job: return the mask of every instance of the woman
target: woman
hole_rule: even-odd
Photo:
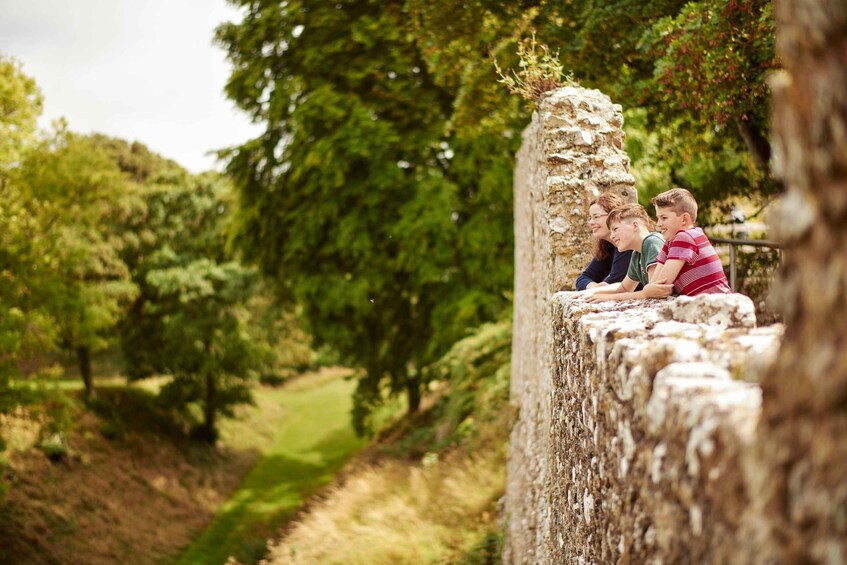
[[[576,280],[576,290],[584,290],[592,288],[621,282],[626,276],[630,261],[631,251],[620,253],[611,242],[609,230],[606,223],[606,218],[612,209],[626,203],[615,194],[603,193],[589,205],[588,223],[595,243],[594,257],[583,273]]]

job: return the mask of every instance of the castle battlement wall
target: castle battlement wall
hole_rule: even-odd
[[[753,303],[743,295],[687,297],[591,305],[567,291],[591,257],[590,234],[584,219],[588,203],[602,191],[614,191],[630,200],[637,198],[623,145],[621,108],[597,91],[571,87],[558,90],[542,101],[525,133],[515,175],[515,309],[511,395],[519,414],[510,439],[506,510],[507,525],[505,560],[510,563],[708,562],[745,562],[766,560],[761,544],[739,543],[765,538],[761,509],[756,503],[762,480],[753,442],[761,407],[760,374],[776,355],[783,330],[778,326],[756,328]]]

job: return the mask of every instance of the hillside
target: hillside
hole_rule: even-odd
[[[371,565],[403,563],[443,563],[492,564],[500,562],[503,524],[501,501],[505,488],[508,434],[515,417],[508,405],[510,364],[511,322],[486,325],[455,345],[438,366],[443,379],[425,400],[425,409],[416,417],[401,421],[348,466],[340,480],[270,544],[269,564],[311,563],[355,565]]]
[[[242,511],[238,518],[243,527],[236,533],[218,530],[234,547],[249,546],[254,526],[260,541],[299,506],[303,499],[328,480],[347,455],[363,446],[346,423],[352,382],[344,380],[345,371],[334,370],[306,375],[279,389],[261,388],[256,391],[257,406],[239,409],[237,419],[222,421],[222,438],[217,450],[190,440],[183,429],[156,405],[154,395],[140,388],[119,386],[101,387],[98,401],[88,408],[75,396],[69,402],[74,424],[67,438],[67,455],[54,463],[43,452],[32,447],[39,427],[32,415],[19,410],[1,423],[9,448],[3,476],[10,486],[7,504],[0,508],[0,563],[84,563],[91,564],[171,562],[207,527],[247,474],[268,459],[280,461],[281,440],[289,433],[293,407],[286,404],[297,396],[302,418],[311,407],[327,417],[326,404],[334,405],[345,420],[347,439],[326,448],[323,430],[311,436],[300,429],[300,448],[311,451],[314,462],[307,482],[276,466],[275,487],[291,490],[281,502],[273,500],[268,487],[263,499],[247,501],[276,504],[277,516],[262,514],[268,524],[250,522],[250,513]],[[346,432],[331,426],[338,437]],[[238,503],[229,502],[228,509],[239,508]],[[307,401],[313,394],[320,402]]]

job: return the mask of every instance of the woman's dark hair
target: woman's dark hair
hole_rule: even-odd
[[[621,197],[611,193],[603,193],[594,200],[589,203],[589,208],[594,205],[598,205],[608,213],[613,209],[626,203]],[[594,257],[599,260],[604,260],[611,256],[615,249],[614,245],[610,242],[603,239],[597,239],[595,242]]]

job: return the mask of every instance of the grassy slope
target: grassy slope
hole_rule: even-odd
[[[356,383],[331,375],[321,380],[297,381],[272,395],[274,400],[286,411],[287,416],[277,430],[272,443],[264,451],[263,456],[245,478],[234,495],[219,511],[214,521],[176,562],[182,564],[223,564],[230,554],[245,561],[264,555],[266,539],[292,516],[305,498],[330,481],[349,455],[365,446],[366,441],[355,436],[349,421],[352,391]],[[247,431],[234,426],[223,434],[226,442],[234,445]]]
[[[269,561],[272,565],[295,563],[311,564],[382,565],[429,563],[499,564],[503,526],[498,522],[499,502],[505,491],[507,440],[514,415],[508,405],[511,323],[505,322],[481,327],[473,334],[456,344],[439,364],[446,378],[442,391],[425,399],[431,407],[412,419],[405,419],[345,472],[344,479],[296,520],[272,546]]]
[[[307,376],[279,389],[257,389],[257,406],[239,410],[239,420],[223,420],[221,448],[215,450],[192,443],[155,408],[150,392],[122,387],[101,387],[100,418],[74,401],[75,424],[68,436],[70,456],[58,463],[50,463],[41,452],[30,447],[37,434],[37,425],[24,415],[5,417],[0,426],[10,443],[5,479],[10,483],[9,504],[0,507],[0,563],[169,563],[210,523],[220,508],[212,535],[205,534],[211,545],[251,548],[249,541],[279,525],[306,496],[329,478],[347,454],[359,448],[362,442],[343,430],[349,410],[349,393],[354,383],[343,380],[341,371],[333,371]],[[198,550],[196,543],[189,551],[201,551],[197,563],[222,563],[227,559]],[[235,500],[228,499],[242,481]]]
[[[291,564],[385,565],[421,563],[497,563],[499,558],[498,501],[505,492],[506,445],[505,438],[506,425],[502,425],[497,438],[470,454],[460,447],[435,457],[433,453],[415,461],[387,458],[375,465],[364,466],[350,473],[342,484],[335,487],[298,520],[284,537],[272,545],[269,561],[272,565]]]

